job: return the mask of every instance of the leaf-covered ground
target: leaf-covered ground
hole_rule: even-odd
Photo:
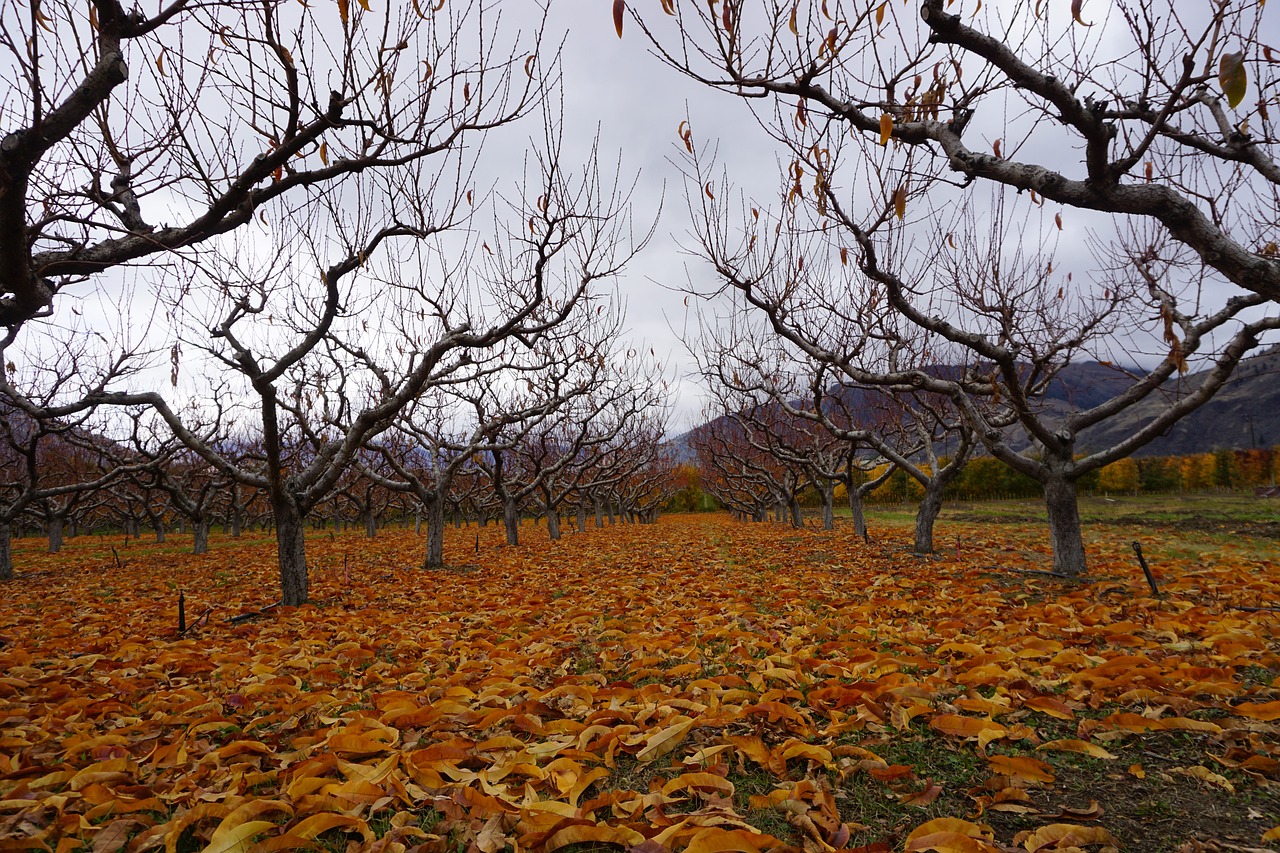
[[[628,848],[635,853],[777,850],[1227,850],[1274,849],[1280,827],[1280,612],[1280,571],[1266,543],[1165,530],[1145,545],[1166,594],[1151,598],[1121,527],[1091,542],[1096,574],[1087,586],[1022,572],[1044,558],[1038,526],[951,521],[939,528],[947,548],[927,562],[905,553],[906,530],[882,530],[869,545],[843,527],[829,533],[704,516],[586,531],[553,544],[530,527],[520,549],[501,547],[497,528],[452,530],[447,554],[468,564],[432,574],[417,569],[423,543],[409,532],[385,531],[376,539],[319,533],[309,543],[315,603],[230,625],[227,619],[272,601],[277,585],[267,538],[218,539],[204,557],[185,555],[181,537],[164,546],[82,537],[54,557],[23,540],[0,616],[0,847],[5,849],[175,851],[293,848],[476,851]],[[177,636],[177,590],[183,589],[191,630]]]

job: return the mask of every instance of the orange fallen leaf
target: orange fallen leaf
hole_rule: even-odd
[[[988,757],[988,762],[993,772],[1009,777],[1015,784],[1023,782],[1052,783],[1055,777],[1051,766],[1046,763],[1029,757],[1021,756],[994,755]]]
[[[1117,756],[1097,744],[1077,739],[1060,739],[1047,742],[1038,746],[1037,750],[1072,752],[1106,760],[1114,760]]]
[[[1041,851],[1075,849],[1083,846],[1096,844],[1117,847],[1120,842],[1103,827],[1090,827],[1067,824],[1051,824],[1018,836],[1023,847],[1030,853]]]

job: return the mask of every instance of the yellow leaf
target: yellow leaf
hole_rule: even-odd
[[[682,720],[661,730],[647,738],[646,745],[636,756],[637,761],[641,763],[651,762],[673,750],[685,737],[693,726],[695,722],[687,717]]]
[[[248,849],[250,838],[277,826],[272,821],[248,821],[225,831],[221,825],[214,837],[201,853],[226,853],[230,851]]]
[[[489,818],[475,838],[475,846],[484,853],[498,853],[507,846],[507,838],[502,829],[502,815],[498,814]]]
[[[362,734],[344,733],[331,735],[327,743],[329,749],[334,753],[346,755],[370,755],[385,751],[394,746],[394,742],[388,743]]]
[[[1075,739],[1061,739],[1044,743],[1037,747],[1038,750],[1062,751],[1088,755],[1099,759],[1114,760],[1117,756],[1097,745],[1086,741]]]
[[[998,738],[1007,734],[1007,729],[999,723],[989,720],[952,714],[944,714],[933,718],[930,722],[930,726],[945,734],[966,738],[971,737],[980,738],[983,734],[996,733]]]
[[[1224,777],[1202,766],[1193,766],[1184,768],[1172,768],[1170,772],[1198,779],[1232,793],[1236,792],[1234,785]]]
[[[1230,107],[1235,108],[1244,98],[1247,88],[1247,75],[1244,63],[1244,52],[1225,53],[1220,60],[1218,78],[1220,86],[1228,101]]]
[[[1263,703],[1242,703],[1231,708],[1231,712],[1236,715],[1268,722],[1280,720],[1280,700]]]
[[[349,22],[349,0],[337,0],[338,9],[342,23],[345,25]]]
[[[1031,853],[1041,850],[1079,848],[1085,845],[1097,845],[1119,846],[1119,841],[1102,827],[1065,824],[1051,824],[1040,828],[1025,838],[1022,843],[1025,849]]]
[[[1058,719],[1069,720],[1074,718],[1074,711],[1061,701],[1053,697],[1045,696],[1037,696],[1028,699],[1024,702],[1024,706],[1041,712]]]
[[[893,197],[894,212],[898,220],[902,220],[905,215],[907,196],[906,188],[901,186],[895,190]]]
[[[662,788],[663,794],[670,794],[679,790],[686,790],[691,788],[701,790],[715,790],[726,796],[732,796],[734,789],[734,784],[725,778],[713,773],[701,772],[694,772],[680,775],[665,784]]]
[[[768,845],[769,837],[745,829],[728,830],[717,827],[709,827],[695,834],[683,853],[730,853],[734,850],[738,853],[757,853]]]
[[[254,846],[261,853],[271,853],[271,851],[307,846],[323,833],[336,829],[359,832],[367,843],[371,843],[375,837],[363,820],[355,817],[333,813],[322,813],[307,817],[291,828],[283,835],[265,840]]]
[[[880,145],[885,146],[891,137],[894,125],[893,118],[886,113],[881,116],[879,123],[880,133]]]
[[[1169,730],[1183,730],[1196,731],[1213,734],[1221,733],[1221,727],[1214,723],[1185,717],[1169,717],[1161,720],[1162,728]]]
[[[994,755],[987,758],[991,768],[997,774],[1008,776],[1016,782],[1023,781],[1050,783],[1054,781],[1054,774],[1051,766],[1043,762],[1032,758],[1020,756]]]
[[[618,37],[621,38],[623,33],[623,24],[626,7],[625,0],[615,0],[612,11],[615,28]]]
[[[630,848],[642,843],[646,840],[640,833],[625,826],[587,825],[578,825],[563,828],[552,835],[545,844],[544,851],[548,853],[572,844],[615,844]]]
[[[906,851],[923,851],[932,850],[938,853],[985,853],[996,850],[987,840],[983,826],[957,818],[944,817],[930,820],[916,828],[907,837]]]

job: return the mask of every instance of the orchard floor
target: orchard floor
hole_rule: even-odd
[[[1028,572],[1046,566],[1045,534],[1030,515],[1007,508],[950,508],[939,523],[936,558],[912,557],[905,513],[872,515],[874,541],[865,543],[844,523],[831,532],[735,522],[724,516],[668,516],[655,525],[594,528],[553,543],[528,524],[519,549],[501,545],[499,528],[449,530],[446,571],[421,571],[422,540],[409,532],[315,534],[308,540],[313,602],[230,624],[277,597],[272,541],[258,534],[235,540],[215,535],[208,555],[187,555],[188,537],[162,545],[80,536],[54,556],[21,539],[0,610],[0,849],[222,851],[292,848],[462,851],[630,849],[636,853],[802,850],[1276,850],[1280,827],[1280,546],[1245,529],[1157,526],[1134,507],[1088,529],[1092,576],[1082,585]],[[1151,597],[1128,544],[1140,539],[1164,595]],[[178,591],[185,593],[188,632],[177,635]]]

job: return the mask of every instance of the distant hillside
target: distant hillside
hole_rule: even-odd
[[[1209,402],[1173,426],[1169,432],[1138,451],[1135,455],[1146,456],[1184,455],[1211,451],[1218,448],[1243,449],[1270,447],[1280,443],[1280,347],[1273,347],[1268,351],[1243,361],[1232,378]],[[1148,400],[1085,433],[1080,443],[1086,448],[1106,446],[1150,421],[1161,407],[1159,401]],[[1181,379],[1182,388],[1189,390],[1199,386],[1202,376],[1192,375]],[[1179,381],[1175,380],[1168,384],[1176,387]]]
[[[1243,449],[1280,445],[1280,345],[1242,362],[1232,379],[1213,399],[1135,454],[1141,456],[1183,455],[1207,452],[1220,448]],[[1051,415],[1095,406],[1122,391],[1132,380],[1118,369],[1095,362],[1070,365],[1056,376],[1043,400]],[[1197,388],[1203,378],[1197,373],[1169,381],[1167,393],[1157,400],[1149,399],[1084,433],[1079,442],[1081,451],[1108,446],[1151,420],[1170,396]],[[692,461],[691,430],[672,437],[671,443],[681,461]],[[951,368],[941,367],[938,372],[947,373]]]

